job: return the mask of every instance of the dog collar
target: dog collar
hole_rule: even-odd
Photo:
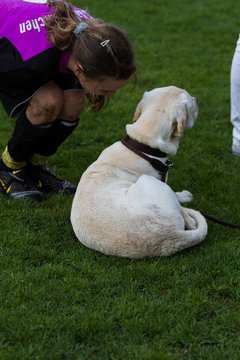
[[[158,149],[154,149],[131,138],[127,135],[126,137],[121,140],[122,144],[135,153],[149,162],[152,166],[152,167],[158,171],[161,177],[161,181],[165,182],[169,168],[172,166],[172,161],[168,160],[164,163],[161,161],[157,159],[151,157],[147,155],[149,155],[158,157],[163,158],[167,156],[167,154],[162,152]]]
[[[159,150],[160,149],[153,148],[149,146],[139,142],[133,139],[129,136],[127,135],[123,140],[123,141],[134,148],[139,150],[140,151],[145,153],[146,154],[162,158],[167,157],[167,154]]]

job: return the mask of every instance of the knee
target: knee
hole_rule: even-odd
[[[65,91],[64,94],[64,103],[61,110],[59,117],[66,120],[71,121],[75,121],[79,116],[83,109],[84,105],[84,96],[83,92],[79,91]]]
[[[36,93],[30,101],[29,106],[27,110],[27,115],[29,119],[32,123],[36,125],[47,124],[52,123],[58,116],[63,106],[64,102],[64,98],[61,89],[56,86],[45,90],[45,92]]]
[[[42,111],[46,117],[50,121],[54,121],[57,117],[60,112],[64,102],[63,94],[60,88],[58,90],[58,88],[53,91],[49,92],[47,96],[44,101],[41,104]]]

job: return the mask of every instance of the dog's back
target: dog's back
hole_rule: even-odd
[[[137,257],[169,255],[199,243],[207,236],[207,224],[203,216],[197,211],[180,207],[180,200],[167,184],[160,181],[161,177],[152,164],[129,149],[119,141],[105,150],[93,164],[86,170],[81,179],[73,201],[71,216],[72,225],[76,235],[81,242],[89,247],[107,254],[131,257]],[[197,117],[197,100],[184,90],[171,86],[164,88],[158,88],[144,94],[136,109],[134,117],[135,122],[126,126],[127,133],[134,141],[171,156],[176,154],[180,138],[186,127],[192,127]]]
[[[86,246],[109,255],[121,256],[136,258],[169,255],[199,243],[205,238],[207,231],[206,221],[198,211],[185,209],[196,222],[196,230],[185,230],[185,223],[180,211],[180,205],[174,193],[168,185],[160,181],[151,175],[143,175],[139,176],[123,167],[116,166],[116,160],[124,156],[125,149],[121,143],[116,143],[104,151],[97,161],[91,165],[83,175],[79,183],[72,205],[71,220],[74,231],[78,239]],[[131,153],[130,157],[135,159],[135,155]],[[152,172],[151,166],[148,171]]]

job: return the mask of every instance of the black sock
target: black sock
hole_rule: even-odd
[[[47,137],[49,132],[51,132],[52,125],[46,127],[36,126],[31,123],[24,112],[20,114],[16,121],[15,127],[11,138],[8,143],[8,151],[10,155],[15,161],[20,162],[28,160],[32,156],[35,151],[36,145],[40,142],[44,143],[44,138]]]
[[[35,153],[42,154],[40,155],[48,156],[52,155],[56,152],[58,148],[69,136],[74,130],[77,126],[79,121],[77,118],[74,122],[66,121],[68,120],[57,119],[53,124],[51,128],[51,132],[50,132],[44,137],[43,141],[38,143],[38,144],[35,148]]]

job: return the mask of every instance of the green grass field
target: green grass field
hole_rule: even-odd
[[[69,220],[72,196],[49,196],[44,203],[30,203],[10,200],[0,192],[1,229],[0,254],[0,360],[177,360],[181,359],[236,360],[240,359],[240,231],[226,228],[210,223],[207,239],[200,245],[168,258],[147,259],[139,261],[105,256],[83,247],[76,239]],[[86,111],[77,130],[63,145],[57,154],[49,160],[49,164],[63,177],[77,183],[82,173],[98,156],[104,148],[125,135],[125,125],[131,121],[134,110],[144,91],[163,86],[174,85],[184,88],[197,97],[199,106],[199,117],[194,128],[184,133],[177,156],[173,159],[174,165],[169,174],[169,185],[176,191],[187,189],[195,195],[191,206],[231,222],[240,222],[239,205],[240,159],[231,154],[232,128],[230,122],[229,74],[233,54],[240,29],[239,19],[240,3],[232,0],[167,0],[111,1],[75,0],[74,4],[89,10],[92,15],[113,23],[127,31],[135,49],[138,67],[138,81],[135,87],[131,84],[118,92],[106,109],[96,115]],[[0,135],[0,147],[2,152],[13,128],[14,120],[9,120],[1,108]]]

